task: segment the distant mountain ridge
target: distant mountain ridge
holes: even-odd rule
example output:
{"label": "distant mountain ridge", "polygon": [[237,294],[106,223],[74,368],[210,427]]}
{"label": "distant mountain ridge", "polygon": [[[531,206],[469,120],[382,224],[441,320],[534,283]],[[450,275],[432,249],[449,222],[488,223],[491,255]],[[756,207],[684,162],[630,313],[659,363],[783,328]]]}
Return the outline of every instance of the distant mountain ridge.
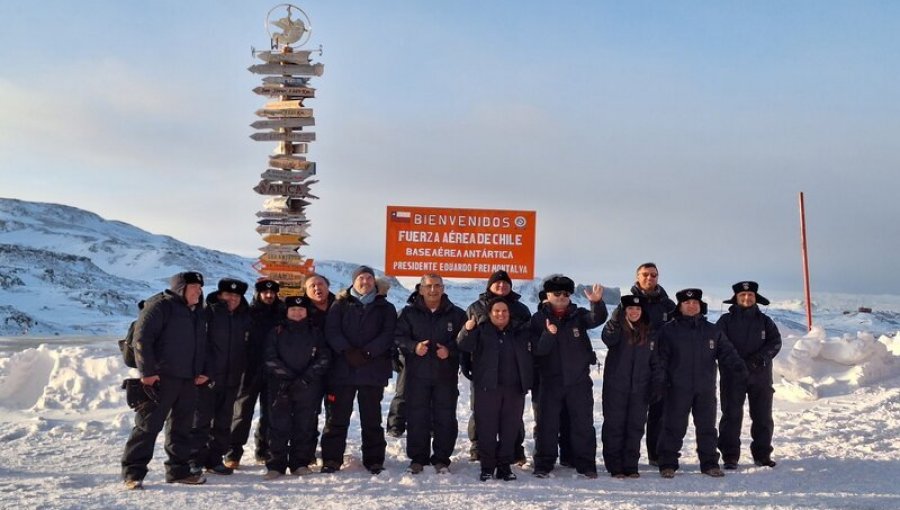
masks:
{"label": "distant mountain ridge", "polygon": [[[105,219],[94,213],[70,206],[0,198],[0,335],[51,335],[58,334],[119,335],[137,314],[136,302],[165,288],[171,275],[182,270],[199,270],[207,278],[206,293],[214,289],[218,279],[228,276],[253,282],[260,276],[252,269],[253,259],[188,244],[168,236],[153,234],[124,222]],[[334,293],[349,285],[353,270],[360,264],[338,261],[316,260],[316,270],[331,280],[331,288]],[[463,309],[485,291],[485,281],[447,282],[447,295]],[[516,282],[515,289],[532,311],[536,308],[540,279],[526,282]],[[400,310],[412,290],[404,288],[396,278],[389,278],[393,285],[388,297]],[[618,289],[607,289],[606,302],[614,305],[618,300]],[[576,303],[586,304],[579,288],[576,292]]]}

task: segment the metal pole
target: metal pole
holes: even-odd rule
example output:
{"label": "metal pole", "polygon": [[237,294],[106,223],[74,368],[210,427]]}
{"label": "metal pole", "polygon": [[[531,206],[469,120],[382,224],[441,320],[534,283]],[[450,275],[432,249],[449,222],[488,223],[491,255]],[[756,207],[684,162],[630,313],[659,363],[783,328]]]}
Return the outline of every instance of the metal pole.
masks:
{"label": "metal pole", "polygon": [[804,194],[800,191],[799,196],[800,217],[801,225],[801,247],[803,270],[806,314],[808,331],[812,329],[812,313],[810,291],[809,271],[806,228]]}

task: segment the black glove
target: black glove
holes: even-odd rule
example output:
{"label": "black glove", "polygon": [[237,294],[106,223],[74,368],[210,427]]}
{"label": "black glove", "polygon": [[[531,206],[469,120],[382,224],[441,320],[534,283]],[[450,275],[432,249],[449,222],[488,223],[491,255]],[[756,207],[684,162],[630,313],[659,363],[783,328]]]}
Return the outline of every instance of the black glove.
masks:
{"label": "black glove", "polygon": [[590,365],[597,365],[598,363],[598,358],[596,352],[592,349],[590,352]]}
{"label": "black glove", "polygon": [[343,354],[345,358],[349,365],[353,368],[357,368],[362,366],[366,364],[369,360],[363,350],[358,348],[348,348]]}
{"label": "black glove", "polygon": [[747,361],[747,366],[752,370],[758,370],[767,366],[769,361],[765,355],[757,353],[750,356]]}

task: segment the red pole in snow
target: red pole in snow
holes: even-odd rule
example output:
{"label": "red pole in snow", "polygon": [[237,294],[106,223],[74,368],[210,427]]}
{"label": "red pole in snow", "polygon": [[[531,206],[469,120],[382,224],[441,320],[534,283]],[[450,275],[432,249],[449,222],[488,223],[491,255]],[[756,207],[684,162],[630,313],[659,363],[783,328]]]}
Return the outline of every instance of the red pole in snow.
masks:
{"label": "red pole in snow", "polygon": [[801,227],[801,246],[803,269],[805,299],[805,303],[808,331],[812,329],[812,314],[810,293],[808,257],[806,229],[805,210],[804,195],[801,191],[799,194],[799,200]]}

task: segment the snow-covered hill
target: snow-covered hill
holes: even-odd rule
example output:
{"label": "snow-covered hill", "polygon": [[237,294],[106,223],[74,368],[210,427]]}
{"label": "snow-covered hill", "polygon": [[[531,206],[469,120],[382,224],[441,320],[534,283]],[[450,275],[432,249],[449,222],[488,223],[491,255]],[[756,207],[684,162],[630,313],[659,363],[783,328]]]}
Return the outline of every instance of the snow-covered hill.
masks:
{"label": "snow-covered hill", "polygon": [[[195,270],[202,272],[207,280],[207,292],[221,277],[236,277],[252,283],[257,278],[252,259],[188,244],[168,236],[153,234],[119,221],[107,220],[93,213],[69,206],[0,198],[0,335],[32,335],[80,334],[119,335],[137,313],[136,302],[165,288],[169,277],[178,271]],[[331,280],[333,291],[348,285],[357,262],[317,260],[316,270]],[[474,300],[484,290],[484,281],[455,283],[447,281],[448,294],[463,308]],[[516,284],[516,289],[531,309],[536,308],[540,279]],[[389,278],[393,286],[388,298],[399,308],[405,303],[410,291],[394,278]],[[619,289],[608,289],[606,301],[613,304],[618,301]],[[376,268],[377,276],[384,277],[383,273]],[[586,305],[582,296],[578,301]]]}
{"label": "snow-covered hill", "polygon": [[[258,276],[251,266],[254,260],[185,243],[167,236],[153,234],[123,222],[107,220],[93,213],[69,206],[0,198],[0,335],[120,334],[136,313],[136,302],[166,287],[168,279],[174,273],[185,270],[198,270],[207,277],[207,292],[221,277],[232,276],[252,283]],[[316,268],[337,286],[346,285],[356,264],[336,261],[322,261]],[[398,304],[402,303],[407,292],[394,280],[395,291],[390,298]]]}

